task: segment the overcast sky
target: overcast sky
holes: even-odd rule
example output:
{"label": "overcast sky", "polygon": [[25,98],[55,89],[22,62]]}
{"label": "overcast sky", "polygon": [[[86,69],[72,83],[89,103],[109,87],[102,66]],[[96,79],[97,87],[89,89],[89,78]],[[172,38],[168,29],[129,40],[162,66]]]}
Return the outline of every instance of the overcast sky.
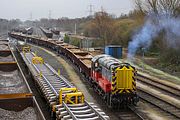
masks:
{"label": "overcast sky", "polygon": [[134,8],[133,5],[133,0],[0,0],[0,18],[10,19],[17,18],[23,20],[27,20],[31,18],[31,12],[32,14],[32,19],[47,18],[48,18],[49,14],[49,11],[51,11],[51,18],[56,18],[67,17],[71,18],[82,17],[87,16],[89,13],[89,5],[91,4],[93,5],[93,9],[94,11],[98,11],[101,9],[101,5],[108,13],[112,13],[118,16],[122,14],[120,13],[127,13]]}

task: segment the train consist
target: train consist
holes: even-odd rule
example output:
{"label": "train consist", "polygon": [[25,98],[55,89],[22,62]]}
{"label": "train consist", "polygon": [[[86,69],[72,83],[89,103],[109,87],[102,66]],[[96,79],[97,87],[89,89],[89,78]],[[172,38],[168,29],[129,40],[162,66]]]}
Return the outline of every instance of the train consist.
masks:
{"label": "train consist", "polygon": [[53,33],[56,35],[59,35],[60,33],[60,31],[54,28],[52,28],[51,31]]}
{"label": "train consist", "polygon": [[41,31],[45,34],[47,38],[52,38],[53,37],[53,33],[49,30],[46,29],[42,27],[40,27]]}
{"label": "train consist", "polygon": [[22,34],[25,34],[32,35],[33,31],[33,28],[31,27],[27,27],[29,28],[25,28],[25,33]]}
{"label": "train consist", "polygon": [[39,106],[36,101],[35,97],[34,97],[30,88],[25,77],[24,76],[22,71],[18,64],[13,52],[11,51],[8,40],[0,40],[0,108],[1,118],[2,120],[13,119],[22,119],[21,116],[23,116],[23,119],[46,120],[45,119]]}
{"label": "train consist", "polygon": [[89,52],[81,50],[78,47],[54,40],[41,39],[31,36],[25,36],[18,33],[9,33],[9,37],[10,36],[17,39],[18,40],[23,40],[27,39],[27,42],[35,44],[49,48],[55,51],[60,54],[64,55],[74,63],[82,74],[87,78],[87,80],[98,94],[101,95],[108,105],[108,106],[115,107],[120,107],[125,105],[136,104],[138,101],[138,97],[136,91],[136,71],[134,67],[127,63],[120,62],[120,61],[107,55],[102,55],[92,56]]}
{"label": "train consist", "polygon": [[15,28],[11,30],[15,32],[20,32],[24,34],[32,35],[33,31],[33,28],[32,27],[29,27],[25,28]]}
{"label": "train consist", "polygon": [[85,119],[98,120],[96,119],[104,120],[108,120],[109,118],[105,113],[94,104],[92,103],[88,103],[85,99],[83,93],[81,92],[66,79],[55,71],[50,65],[44,62],[43,58],[36,55],[32,52],[30,51],[30,47],[28,46],[23,46],[21,53],[20,51],[22,57],[34,78],[35,82],[38,86],[43,94],[43,95],[50,107],[51,113],[52,116],[56,118],[56,120],[63,119],[70,119],[77,120],[82,119],[87,120]]}

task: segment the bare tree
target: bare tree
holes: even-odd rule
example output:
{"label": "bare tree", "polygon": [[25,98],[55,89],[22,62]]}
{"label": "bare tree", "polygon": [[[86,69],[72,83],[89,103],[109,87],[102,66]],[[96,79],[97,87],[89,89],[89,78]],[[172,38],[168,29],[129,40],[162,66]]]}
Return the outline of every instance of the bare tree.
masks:
{"label": "bare tree", "polygon": [[95,15],[95,17],[93,21],[95,28],[99,37],[104,40],[104,45],[110,44],[111,42],[113,31],[114,24],[112,16],[111,16],[107,13],[104,11],[100,11],[102,12],[97,12]]}
{"label": "bare tree", "polygon": [[143,13],[146,13],[153,12],[157,14],[163,13],[161,12],[171,13],[175,15],[179,15],[180,13],[180,0],[135,0],[136,8]]}

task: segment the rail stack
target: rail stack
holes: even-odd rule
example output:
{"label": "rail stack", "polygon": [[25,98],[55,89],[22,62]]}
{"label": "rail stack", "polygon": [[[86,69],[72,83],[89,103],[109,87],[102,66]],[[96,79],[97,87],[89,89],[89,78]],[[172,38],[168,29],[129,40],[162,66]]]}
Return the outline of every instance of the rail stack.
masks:
{"label": "rail stack", "polygon": [[88,103],[85,99],[84,101],[84,96],[82,92],[81,92],[75,87],[66,79],[57,72],[48,64],[44,62],[43,58],[40,57],[31,52],[29,46],[25,46],[27,47],[23,47],[23,52],[22,50],[21,55],[22,57],[29,69],[34,78],[35,81],[49,104],[51,111],[52,115],[53,115],[58,119],[71,119],[75,120],[78,119],[95,120],[100,119],[104,120],[109,118],[103,111],[94,104],[92,103]]}
{"label": "rail stack", "polygon": [[13,119],[26,119],[41,120],[45,120],[41,110],[38,105],[35,98],[32,93],[31,89],[30,89],[26,79],[24,76],[22,71],[11,49],[10,48],[8,40],[0,40],[0,117],[2,120]]}

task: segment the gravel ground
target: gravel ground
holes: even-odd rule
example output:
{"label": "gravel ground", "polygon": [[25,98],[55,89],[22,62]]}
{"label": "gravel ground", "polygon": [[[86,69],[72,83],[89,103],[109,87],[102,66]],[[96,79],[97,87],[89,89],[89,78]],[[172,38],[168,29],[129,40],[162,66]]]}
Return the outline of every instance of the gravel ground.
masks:
{"label": "gravel ground", "polygon": [[0,56],[0,62],[11,62],[15,60],[13,59],[12,55],[11,55],[4,57],[5,56]]}
{"label": "gravel ground", "polygon": [[5,110],[0,108],[0,120],[37,120],[37,117],[33,108],[31,107],[29,107],[27,108],[22,111],[20,111],[18,112]]}
{"label": "gravel ground", "polygon": [[19,72],[20,71],[16,70],[11,72],[6,72],[0,71],[0,94],[15,93],[23,93],[28,92],[27,87],[24,82],[22,78],[19,76]]}

